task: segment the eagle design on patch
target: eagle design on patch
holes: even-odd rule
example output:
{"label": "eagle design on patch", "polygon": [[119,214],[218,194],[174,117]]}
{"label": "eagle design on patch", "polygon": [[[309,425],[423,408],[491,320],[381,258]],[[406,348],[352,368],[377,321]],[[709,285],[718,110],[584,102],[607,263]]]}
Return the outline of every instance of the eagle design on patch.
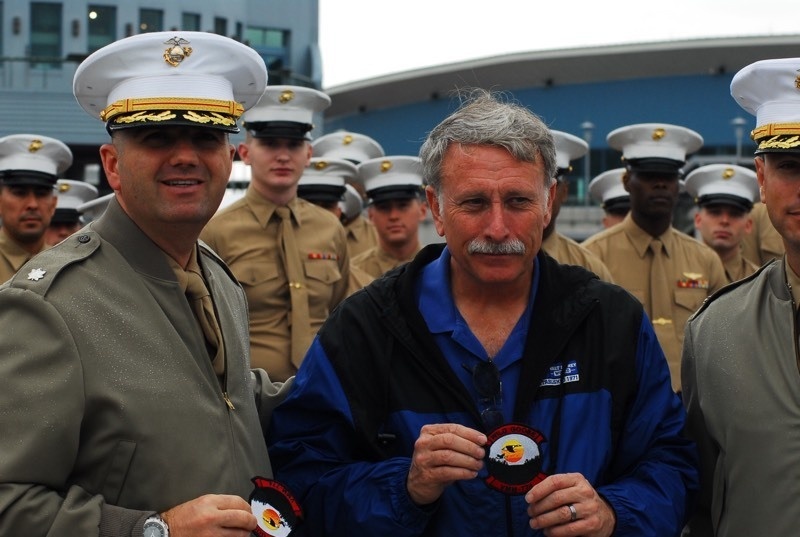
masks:
{"label": "eagle design on patch", "polygon": [[542,472],[542,457],[541,446],[546,440],[543,434],[525,425],[515,423],[504,425],[494,430],[489,436],[487,442],[488,447],[486,461],[486,466],[489,474],[485,481],[489,487],[508,495],[521,495],[527,493],[531,487],[545,479],[548,475]]}
{"label": "eagle design on patch", "polygon": [[251,511],[257,520],[257,526],[253,533],[259,537],[288,537],[302,520],[302,509],[286,486],[277,481],[261,477],[255,477],[251,480],[255,487],[249,498]]}

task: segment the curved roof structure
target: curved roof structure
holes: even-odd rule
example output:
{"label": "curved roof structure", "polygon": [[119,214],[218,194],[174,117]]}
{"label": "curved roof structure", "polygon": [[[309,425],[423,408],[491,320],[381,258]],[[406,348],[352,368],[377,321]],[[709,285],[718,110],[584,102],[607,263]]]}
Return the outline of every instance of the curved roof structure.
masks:
{"label": "curved roof structure", "polygon": [[645,78],[696,75],[731,75],[743,67],[759,59],[800,56],[800,34],[792,35],[737,37],[642,43],[528,52],[491,57],[397,73],[329,88],[325,90],[332,98],[333,104],[325,113],[325,118],[335,118],[445,97],[458,87],[477,86],[511,91],[522,88],[546,88],[564,85],[616,81]]}

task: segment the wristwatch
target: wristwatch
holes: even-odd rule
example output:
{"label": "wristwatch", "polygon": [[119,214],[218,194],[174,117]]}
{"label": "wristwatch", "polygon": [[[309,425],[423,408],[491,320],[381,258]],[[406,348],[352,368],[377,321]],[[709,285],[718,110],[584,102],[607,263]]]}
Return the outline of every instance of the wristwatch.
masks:
{"label": "wristwatch", "polygon": [[143,526],[143,537],[169,537],[169,528],[166,522],[162,519],[160,515],[156,514],[146,519]]}

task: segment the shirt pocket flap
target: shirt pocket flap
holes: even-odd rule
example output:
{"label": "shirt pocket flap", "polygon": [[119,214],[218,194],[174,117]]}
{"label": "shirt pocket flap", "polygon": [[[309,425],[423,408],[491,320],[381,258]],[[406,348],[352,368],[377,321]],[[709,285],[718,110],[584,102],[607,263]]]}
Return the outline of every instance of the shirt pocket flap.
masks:
{"label": "shirt pocket flap", "polygon": [[254,260],[245,262],[238,263],[234,271],[239,282],[245,286],[256,286],[270,280],[277,278],[278,274],[277,265],[273,262],[261,260]]}
{"label": "shirt pocket flap", "polygon": [[339,270],[338,264],[332,260],[310,259],[304,261],[304,270],[307,278],[327,284],[331,284],[340,280],[342,276]]}

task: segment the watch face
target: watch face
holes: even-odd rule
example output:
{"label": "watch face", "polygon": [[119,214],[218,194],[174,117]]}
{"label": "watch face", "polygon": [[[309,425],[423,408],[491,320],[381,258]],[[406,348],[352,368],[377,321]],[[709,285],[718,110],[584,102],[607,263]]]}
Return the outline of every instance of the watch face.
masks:
{"label": "watch face", "polygon": [[146,521],[143,527],[143,537],[165,537],[165,533],[162,527],[158,522],[152,521]]}

